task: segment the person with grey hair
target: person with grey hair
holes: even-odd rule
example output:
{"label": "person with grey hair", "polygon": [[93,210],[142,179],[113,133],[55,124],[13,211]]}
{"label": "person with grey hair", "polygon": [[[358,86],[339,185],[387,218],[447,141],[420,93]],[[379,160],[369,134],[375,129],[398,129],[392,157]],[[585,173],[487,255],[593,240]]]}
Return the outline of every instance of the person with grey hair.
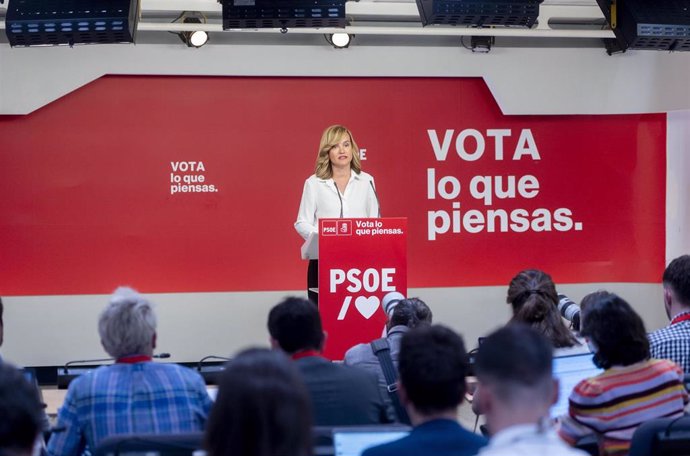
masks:
{"label": "person with grey hair", "polygon": [[160,364],[151,362],[156,344],[156,315],[150,302],[131,288],[121,287],[116,290],[107,306],[99,316],[98,329],[102,345],[106,352],[116,360],[115,364],[98,368],[77,378],[71,382],[63,405],[58,412],[57,428],[65,430],[53,434],[48,444],[48,453],[55,456],[76,456],[87,450],[93,450],[103,438],[117,434],[150,433],[158,434],[203,431],[212,404],[201,376],[192,370],[175,364]]}

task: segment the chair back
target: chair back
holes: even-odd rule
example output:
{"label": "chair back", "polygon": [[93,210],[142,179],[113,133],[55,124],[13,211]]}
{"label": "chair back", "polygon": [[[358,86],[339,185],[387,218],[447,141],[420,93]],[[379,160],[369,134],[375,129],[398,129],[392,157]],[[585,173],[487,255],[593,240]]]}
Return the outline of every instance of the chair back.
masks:
{"label": "chair back", "polygon": [[148,456],[191,456],[196,451],[202,449],[204,433],[200,432],[194,432],[192,433],[164,434],[126,434],[107,437],[100,442],[93,453],[93,456],[133,456],[146,454]]}
{"label": "chair back", "polygon": [[574,447],[585,452],[591,456],[599,456],[600,453],[599,448],[599,443],[598,438],[596,434],[592,433],[580,438],[576,443]]}
{"label": "chair back", "polygon": [[662,418],[648,421],[639,426],[635,432],[632,439],[629,456],[685,456],[690,455],[690,416],[684,414],[683,416],[674,418]]}

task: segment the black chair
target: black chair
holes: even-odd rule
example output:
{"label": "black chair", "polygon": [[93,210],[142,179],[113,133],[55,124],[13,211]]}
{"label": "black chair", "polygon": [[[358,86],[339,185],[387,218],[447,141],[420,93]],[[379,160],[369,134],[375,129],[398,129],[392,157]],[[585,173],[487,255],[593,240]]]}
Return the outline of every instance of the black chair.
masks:
{"label": "black chair", "polygon": [[333,435],[333,427],[329,426],[312,426],[313,448],[313,452],[314,456],[334,456]]}
{"label": "black chair", "polygon": [[158,456],[191,456],[197,450],[202,448],[204,434],[200,432],[192,433],[164,434],[127,434],[108,437],[102,440],[93,452],[93,456],[111,456],[145,454],[149,455],[154,454]]}
{"label": "black chair", "polygon": [[576,448],[586,452],[587,453],[592,456],[596,456],[600,455],[599,450],[598,438],[596,434],[592,433],[581,438],[576,442],[575,447]]}
{"label": "black chair", "polygon": [[638,427],[633,436],[629,456],[690,456],[690,416],[685,415],[678,418],[662,418],[648,421]]}

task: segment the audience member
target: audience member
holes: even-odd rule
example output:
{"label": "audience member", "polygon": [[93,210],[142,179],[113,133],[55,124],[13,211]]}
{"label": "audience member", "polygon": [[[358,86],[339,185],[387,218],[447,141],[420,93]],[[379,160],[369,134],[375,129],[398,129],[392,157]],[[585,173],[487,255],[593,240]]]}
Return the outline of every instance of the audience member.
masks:
{"label": "audience member", "polygon": [[[396,291],[392,291],[387,293],[383,298],[381,304],[382,308],[388,319],[397,305],[397,304],[407,298],[401,293]],[[384,334],[386,329],[388,328],[384,328]]]}
{"label": "audience member", "polygon": [[220,378],[217,398],[210,415],[206,433],[205,446],[209,456],[311,456],[311,407],[306,387],[297,369],[283,353],[266,349],[250,349],[240,353],[228,363]]}
{"label": "audience member", "polygon": [[638,426],[644,422],[655,418],[682,416],[688,397],[683,385],[683,372],[676,364],[668,360],[650,359],[649,344],[642,320],[626,301],[612,293],[602,291],[586,295],[582,303],[582,333],[594,354],[594,363],[605,370],[601,375],[581,381],[570,394],[569,414],[561,419],[560,435],[572,445],[582,436],[593,433],[599,437],[600,452],[604,455],[627,455],[633,433]]}
{"label": "audience member", "polygon": [[[0,297],[0,346],[2,346],[4,339],[4,322],[3,318],[4,308],[3,303]],[[50,422],[46,413],[45,414],[45,409],[41,408],[41,425],[40,427],[41,431],[48,431],[50,428]],[[0,364],[4,363],[2,357],[0,357]]]}
{"label": "audience member", "polygon": [[98,329],[102,345],[106,352],[117,360],[114,365],[100,367],[75,379],[70,385],[63,405],[58,412],[57,427],[66,430],[52,435],[48,445],[49,454],[70,456],[81,454],[85,447],[92,450],[106,436],[131,433],[169,433],[202,431],[212,404],[202,378],[192,370],[173,364],[158,364],[152,362],[153,351],[156,345],[156,316],[150,303],[142,296],[130,288],[118,288],[99,318]]}
{"label": "audience member", "polygon": [[486,439],[463,428],[457,421],[458,408],[463,399],[466,387],[465,378],[468,367],[468,361],[463,340],[460,336],[451,330],[442,326],[423,326],[411,330],[402,337],[399,360],[400,380],[399,392],[414,427],[408,436],[390,443],[374,447],[364,451],[362,456],[405,456],[432,455],[437,456],[452,455],[459,456],[476,454],[478,450],[486,444]]}
{"label": "audience member", "polygon": [[[397,304],[406,298],[402,293],[395,291],[391,291],[384,295],[381,301],[381,306],[384,313],[387,319],[389,318]],[[384,324],[382,331],[381,337],[386,337],[388,329],[385,323]]]}
{"label": "audience member", "polygon": [[511,322],[519,322],[529,325],[545,336],[552,344],[554,348],[561,349],[581,345],[563,322],[558,310],[558,297],[554,283],[548,274],[539,270],[523,270],[514,277],[510,282],[506,301],[512,306],[513,314]]}
{"label": "audience member", "polygon": [[[522,270],[510,281],[506,302],[512,306],[513,316],[508,324],[518,323],[532,327],[538,332],[545,336],[555,350],[557,355],[563,355],[587,351],[586,345],[580,343],[569,329],[565,326],[558,310],[558,297],[554,283],[549,274],[539,270]],[[473,412],[478,415],[483,414],[480,390],[475,390],[473,394],[472,407]]]}
{"label": "audience member", "polygon": [[0,453],[4,456],[30,456],[39,454],[41,447],[42,429],[44,413],[35,388],[24,377],[21,371],[6,363],[0,363]]}
{"label": "audience member", "polygon": [[568,447],[557,435],[550,422],[549,409],[558,399],[558,382],[552,377],[552,357],[553,349],[549,340],[537,331],[523,324],[516,324],[506,326],[489,335],[479,347],[475,363],[481,407],[485,414],[487,426],[492,436],[488,446],[480,452],[480,456],[508,456],[519,455],[542,456],[583,456],[587,454]]}
{"label": "audience member", "polygon": [[[424,324],[429,325],[432,321],[432,313],[428,306],[421,300],[417,298],[402,299],[387,317],[386,327],[388,335],[383,339],[390,349],[389,354],[394,365],[397,369],[401,338],[410,329]],[[345,353],[344,360],[345,364],[361,368],[371,372],[377,375],[380,387],[385,391],[387,383],[378,358],[375,354],[371,343],[357,345],[351,348]]]}
{"label": "audience member", "polygon": [[670,321],[670,325],[649,334],[650,350],[652,358],[672,360],[681,367],[686,374],[690,374],[690,255],[684,255],[673,260],[664,271],[663,278],[663,296],[666,313]]}
{"label": "audience member", "polygon": [[321,426],[338,425],[373,424],[393,421],[378,387],[376,376],[363,370],[333,363],[320,356],[325,340],[317,307],[310,301],[302,298],[290,297],[273,307],[268,316],[268,326],[272,348],[279,348],[292,357],[302,374],[312,401],[314,415],[314,423]]}

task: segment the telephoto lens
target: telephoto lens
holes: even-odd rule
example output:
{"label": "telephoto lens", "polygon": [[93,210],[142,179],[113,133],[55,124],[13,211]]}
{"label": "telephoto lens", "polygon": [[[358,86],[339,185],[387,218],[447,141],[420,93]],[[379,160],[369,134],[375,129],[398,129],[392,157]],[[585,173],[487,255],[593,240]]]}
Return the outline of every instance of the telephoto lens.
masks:
{"label": "telephoto lens", "polygon": [[566,319],[571,322],[571,328],[576,331],[580,331],[580,324],[581,308],[573,301],[565,295],[559,293],[558,298],[559,298],[558,307],[560,314]]}

